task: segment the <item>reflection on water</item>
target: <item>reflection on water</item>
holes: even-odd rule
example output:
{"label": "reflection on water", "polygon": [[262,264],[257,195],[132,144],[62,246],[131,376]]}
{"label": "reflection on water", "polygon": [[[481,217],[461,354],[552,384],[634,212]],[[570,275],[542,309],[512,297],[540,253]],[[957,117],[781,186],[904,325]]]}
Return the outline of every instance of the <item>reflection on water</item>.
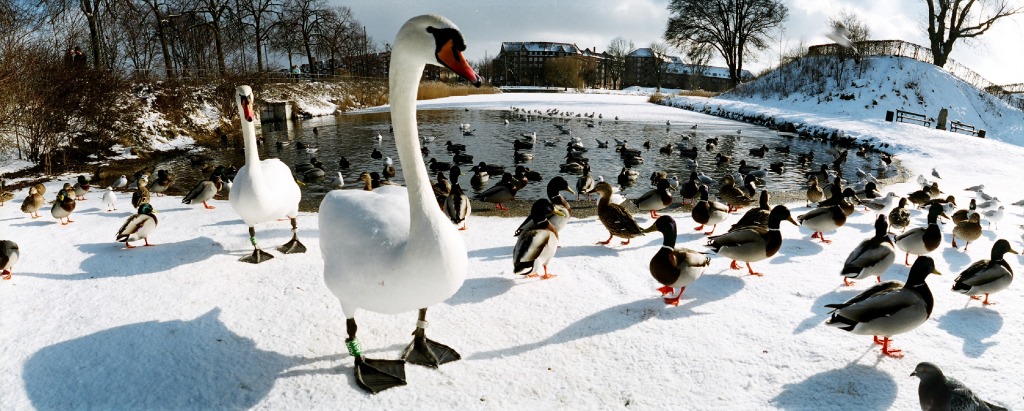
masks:
{"label": "reflection on water", "polygon": [[[425,158],[451,163],[453,155],[445,150],[445,141],[466,145],[474,163],[503,164],[508,172],[514,171],[513,140],[523,139],[522,134],[536,132],[537,142],[531,151],[535,158],[523,165],[541,173],[545,181],[525,186],[516,197],[520,199],[535,199],[544,195],[547,180],[559,174],[560,165],[566,162],[566,146],[572,137],[579,137],[586,148],[594,177],[601,176],[614,184],[623,164],[615,148],[615,139],[628,141],[630,147],[641,149],[644,163],[633,167],[641,175],[635,186],[625,189],[624,194],[631,199],[650,189],[648,178],[653,172],[662,170],[685,179],[691,170],[675,145],[679,143],[697,148],[697,169],[719,181],[725,174],[736,172],[740,160],[767,169],[770,163],[783,162],[786,170],[780,174],[770,172],[761,185],[771,191],[792,191],[804,189],[804,173],[818,170],[820,164],[832,162],[828,145],[810,140],[783,137],[773,130],[743,123],[725,123],[719,118],[714,118],[716,126],[700,125],[693,131],[692,124],[674,125],[594,119],[570,120],[544,118],[518,119],[509,111],[477,110],[419,110],[418,115],[420,135],[434,140],[424,144],[430,152]],[[260,147],[260,158],[279,158],[294,169],[295,164],[308,162],[314,157],[324,164],[327,176],[323,181],[305,181],[301,209],[314,211],[329,188],[331,178],[340,170],[345,176],[347,189],[359,188],[356,178],[360,172],[381,172],[384,162],[370,157],[375,148],[393,160],[398,173],[393,181],[403,185],[401,168],[392,135],[389,130],[390,118],[388,112],[329,116],[291,123],[267,123],[260,130],[265,142]],[[156,165],[171,170],[175,174],[177,190],[186,191],[205,176],[185,158],[181,157]],[[244,162],[242,148],[220,148],[207,153],[218,164],[242,166]],[[843,177],[853,180],[858,168],[866,170],[878,162],[877,158],[850,155],[844,166]],[[798,155],[814,151],[814,163],[799,164]],[[731,163],[720,166],[715,164],[715,156],[720,153],[732,157]],[[750,150],[764,146],[770,147],[763,158],[750,156]],[[717,136],[720,142],[713,151],[706,151],[705,140]],[[462,167],[464,188],[469,189],[470,164]],[[475,130],[472,136],[464,136],[458,126],[466,122]],[[338,163],[342,155],[350,162],[349,170],[341,170]],[[672,154],[659,153],[659,147],[674,145]],[[555,124],[564,124],[572,134],[562,134]],[[790,145],[790,153],[779,153],[774,148]],[[576,175],[561,173],[575,187]],[[609,148],[598,148],[597,140],[610,142]],[[648,140],[652,146],[649,150],[642,147]],[[383,138],[379,144],[376,138],[379,133]],[[287,143],[279,149],[277,142]],[[498,181],[492,176],[491,185]]]}

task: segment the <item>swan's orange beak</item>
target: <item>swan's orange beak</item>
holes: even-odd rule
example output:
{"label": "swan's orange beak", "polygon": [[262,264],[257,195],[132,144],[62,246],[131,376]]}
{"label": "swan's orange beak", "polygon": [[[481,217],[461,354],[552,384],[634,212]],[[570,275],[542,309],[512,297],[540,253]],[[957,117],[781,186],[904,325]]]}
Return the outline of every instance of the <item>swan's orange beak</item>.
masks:
{"label": "swan's orange beak", "polygon": [[249,122],[253,122],[254,118],[252,111],[252,103],[249,96],[244,95],[240,97],[243,110],[245,120]]}
{"label": "swan's orange beak", "polygon": [[481,87],[481,81],[479,77],[470,66],[460,51],[453,49],[454,42],[450,40],[442,46],[436,55],[439,62],[459,75],[471,82],[475,87]]}

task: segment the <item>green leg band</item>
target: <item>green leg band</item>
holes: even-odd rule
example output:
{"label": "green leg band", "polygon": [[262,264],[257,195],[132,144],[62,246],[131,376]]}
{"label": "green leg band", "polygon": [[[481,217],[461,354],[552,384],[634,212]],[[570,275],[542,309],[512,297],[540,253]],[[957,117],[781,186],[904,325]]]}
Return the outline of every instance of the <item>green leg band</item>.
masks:
{"label": "green leg band", "polygon": [[354,339],[350,339],[345,341],[348,349],[349,354],[355,357],[361,357],[361,348],[358,340]]}

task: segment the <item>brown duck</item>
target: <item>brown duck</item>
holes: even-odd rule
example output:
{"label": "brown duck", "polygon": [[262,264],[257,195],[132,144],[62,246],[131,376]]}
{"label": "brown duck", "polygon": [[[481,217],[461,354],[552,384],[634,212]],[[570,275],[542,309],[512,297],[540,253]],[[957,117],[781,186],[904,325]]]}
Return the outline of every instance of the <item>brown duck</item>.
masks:
{"label": "brown duck", "polygon": [[638,225],[631,214],[622,205],[611,203],[610,198],[613,192],[610,184],[602,181],[598,183],[590,193],[598,193],[600,197],[597,208],[597,212],[599,219],[609,232],[609,236],[608,240],[597,243],[606,245],[610,243],[613,237],[619,237],[627,239],[621,243],[625,245],[629,244],[631,238],[644,235],[643,231]]}
{"label": "brown duck", "polygon": [[735,179],[730,175],[726,175],[724,178],[724,183],[719,190],[718,197],[723,201],[729,206],[728,213],[753,203],[754,199],[746,195],[744,191],[735,186]]}
{"label": "brown duck", "polygon": [[953,248],[958,248],[956,240],[958,237],[966,242],[964,250],[965,252],[970,243],[979,239],[982,235],[982,227],[980,223],[980,217],[978,213],[972,212],[966,221],[963,221],[955,225],[952,231],[952,239],[951,244]]}

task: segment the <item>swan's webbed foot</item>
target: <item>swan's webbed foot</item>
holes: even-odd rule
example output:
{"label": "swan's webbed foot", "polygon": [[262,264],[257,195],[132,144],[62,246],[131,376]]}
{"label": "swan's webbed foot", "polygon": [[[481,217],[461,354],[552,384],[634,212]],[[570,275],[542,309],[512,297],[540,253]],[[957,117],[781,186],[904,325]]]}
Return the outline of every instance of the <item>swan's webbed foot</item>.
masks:
{"label": "swan's webbed foot", "polygon": [[255,248],[251,255],[246,256],[239,259],[239,261],[248,263],[257,264],[267,261],[274,258],[274,256],[258,248]]}
{"label": "swan's webbed foot", "polygon": [[297,236],[293,236],[293,238],[282,246],[277,247],[278,251],[285,254],[304,253],[306,252],[306,247],[298,240]]}
{"label": "swan's webbed foot", "polygon": [[356,381],[359,386],[373,394],[394,387],[407,385],[404,368],[405,361],[399,360],[389,360],[367,359],[360,356],[355,358],[355,371]]}
{"label": "swan's webbed foot", "polygon": [[414,364],[435,368],[446,363],[456,361],[461,359],[460,354],[450,347],[446,345],[436,342],[426,337],[422,329],[417,329],[414,339],[405,350],[402,357],[405,361]]}

